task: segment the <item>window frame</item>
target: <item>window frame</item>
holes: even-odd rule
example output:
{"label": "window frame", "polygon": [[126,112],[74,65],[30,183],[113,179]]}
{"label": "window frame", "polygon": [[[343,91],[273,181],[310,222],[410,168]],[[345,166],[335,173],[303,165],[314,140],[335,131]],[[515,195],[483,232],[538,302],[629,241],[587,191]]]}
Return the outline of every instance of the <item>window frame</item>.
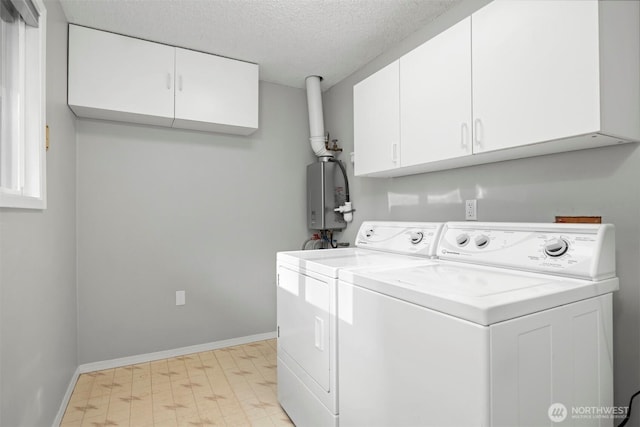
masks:
{"label": "window frame", "polygon": [[47,205],[46,176],[46,24],[46,9],[43,0],[30,0],[39,14],[38,27],[25,26],[24,35],[24,49],[20,48],[20,54],[24,63],[24,73],[20,73],[24,81],[24,87],[22,109],[20,113],[20,128],[24,136],[17,142],[11,143],[21,150],[19,165],[12,165],[20,170],[21,189],[16,189],[0,186],[0,208],[46,209]]}

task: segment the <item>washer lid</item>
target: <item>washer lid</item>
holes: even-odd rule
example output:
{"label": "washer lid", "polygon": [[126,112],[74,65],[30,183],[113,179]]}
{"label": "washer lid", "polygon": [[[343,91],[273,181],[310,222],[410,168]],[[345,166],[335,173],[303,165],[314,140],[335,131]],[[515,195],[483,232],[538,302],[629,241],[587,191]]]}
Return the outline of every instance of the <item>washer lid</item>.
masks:
{"label": "washer lid", "polygon": [[339,270],[344,269],[354,269],[368,267],[374,267],[387,266],[391,267],[411,264],[424,263],[426,259],[420,256],[413,256],[356,248],[342,248],[340,249],[296,251],[286,252],[278,252],[277,257],[278,263],[285,263],[294,268],[304,271],[312,271],[333,278],[337,278]]}
{"label": "washer lid", "polygon": [[619,288],[618,278],[594,281],[566,278],[549,275],[470,265],[453,262],[433,261],[428,264],[404,268],[378,269],[340,273],[340,279],[358,286],[482,325],[488,325],[592,297],[615,291]]}

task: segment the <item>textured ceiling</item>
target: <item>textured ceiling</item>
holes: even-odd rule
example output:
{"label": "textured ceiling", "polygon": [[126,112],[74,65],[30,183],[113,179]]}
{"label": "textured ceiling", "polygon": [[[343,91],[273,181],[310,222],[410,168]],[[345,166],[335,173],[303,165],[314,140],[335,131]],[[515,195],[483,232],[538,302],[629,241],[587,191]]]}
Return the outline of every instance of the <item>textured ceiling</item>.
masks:
{"label": "textured ceiling", "polygon": [[461,0],[61,0],[68,22],[140,38],[256,63],[260,65],[260,79],[294,87],[303,87],[306,75],[322,75],[324,89],[331,87],[402,39],[434,19]]}

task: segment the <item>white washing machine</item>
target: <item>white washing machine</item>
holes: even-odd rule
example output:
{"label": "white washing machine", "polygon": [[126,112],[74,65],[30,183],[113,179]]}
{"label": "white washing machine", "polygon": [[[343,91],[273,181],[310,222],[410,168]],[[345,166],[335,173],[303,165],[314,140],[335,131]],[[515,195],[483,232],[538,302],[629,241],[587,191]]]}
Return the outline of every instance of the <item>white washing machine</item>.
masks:
{"label": "white washing machine", "polygon": [[378,266],[417,265],[434,256],[442,224],[428,223],[385,222],[364,222],[360,228],[356,240],[356,248],[285,252],[278,252],[277,257],[278,386],[278,399],[282,406],[297,426],[338,426],[337,340],[336,325],[337,285],[339,271]]}
{"label": "white washing machine", "polygon": [[437,250],[439,259],[424,265],[395,268],[379,268],[340,272],[338,297],[339,397],[341,427],[358,426],[549,426],[563,416],[567,418],[565,425],[612,425],[613,420],[606,417],[577,417],[573,408],[605,408],[613,406],[612,293],[619,287],[615,272],[615,241],[613,225],[599,225],[489,223],[446,223]]}

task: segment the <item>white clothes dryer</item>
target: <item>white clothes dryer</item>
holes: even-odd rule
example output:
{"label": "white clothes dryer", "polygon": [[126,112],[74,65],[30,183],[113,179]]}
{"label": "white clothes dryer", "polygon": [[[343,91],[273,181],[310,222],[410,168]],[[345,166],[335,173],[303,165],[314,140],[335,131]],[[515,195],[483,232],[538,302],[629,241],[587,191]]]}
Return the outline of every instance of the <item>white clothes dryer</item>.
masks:
{"label": "white clothes dryer", "polygon": [[284,252],[277,253],[277,260],[278,386],[278,400],[293,422],[300,426],[338,426],[337,338],[336,327],[337,285],[339,271],[378,266],[419,265],[435,255],[435,250],[442,224],[438,223],[392,222],[364,222],[358,232],[355,248]]}
{"label": "white clothes dryer", "polygon": [[440,259],[414,266],[340,271],[338,291],[339,402],[341,427],[362,426],[530,426],[551,425],[562,417],[569,417],[571,425],[611,425],[614,421],[604,416],[594,420],[575,413],[582,408],[611,408],[613,404],[612,294],[619,286],[615,271],[615,242],[613,225],[602,225],[490,223],[446,223],[437,250]]}

